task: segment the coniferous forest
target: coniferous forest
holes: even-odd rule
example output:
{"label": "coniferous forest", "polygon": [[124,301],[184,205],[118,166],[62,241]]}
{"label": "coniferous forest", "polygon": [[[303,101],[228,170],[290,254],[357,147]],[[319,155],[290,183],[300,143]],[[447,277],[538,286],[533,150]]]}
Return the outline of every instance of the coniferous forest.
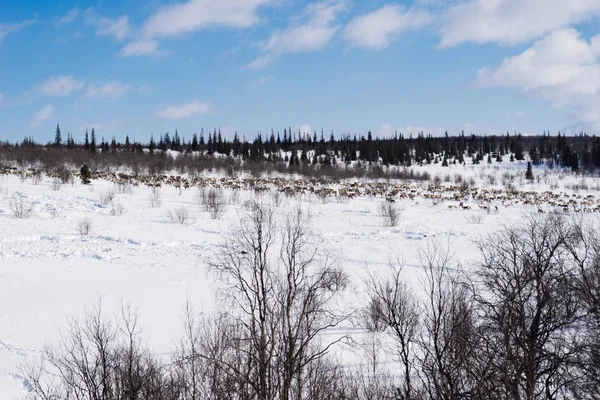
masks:
{"label": "coniferous forest", "polygon": [[[148,140],[142,141],[125,136],[124,142],[113,137],[108,140],[98,136],[93,128],[77,138],[68,132],[65,140],[57,124],[54,141],[44,144],[36,142],[33,137],[26,137],[19,143],[3,142],[1,146],[2,158],[6,160],[52,164],[59,149],[60,158],[78,164],[124,164],[130,166],[141,163],[151,166],[150,173],[186,166],[213,164],[216,168],[228,166],[232,168],[285,171],[309,175],[318,169],[320,174],[325,175],[352,165],[357,175],[368,173],[383,174],[385,166],[410,167],[416,165],[430,165],[497,163],[530,160],[533,166],[562,167],[577,172],[593,172],[600,167],[600,138],[582,133],[574,136],[544,132],[537,136],[507,133],[503,135],[467,135],[463,132],[456,136],[446,134],[441,137],[423,133],[405,135],[398,132],[391,137],[374,137],[370,131],[366,135],[352,134],[335,135],[333,131],[327,134],[322,130],[309,135],[288,128],[265,135],[258,133],[252,140],[235,132],[232,139],[223,136],[219,128],[207,133],[203,130],[189,138],[182,137],[176,129],[174,134],[164,133],[156,136],[151,134]],[[170,151],[178,152],[177,161],[168,156]]]}

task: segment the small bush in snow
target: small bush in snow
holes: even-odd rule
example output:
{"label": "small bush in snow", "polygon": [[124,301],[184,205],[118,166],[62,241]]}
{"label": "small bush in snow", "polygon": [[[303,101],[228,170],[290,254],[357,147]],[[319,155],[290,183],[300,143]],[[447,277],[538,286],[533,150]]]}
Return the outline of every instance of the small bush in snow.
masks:
{"label": "small bush in snow", "polygon": [[380,204],[379,214],[383,219],[385,226],[394,227],[398,224],[400,217],[400,212],[396,205],[391,202],[387,201]]}
{"label": "small bush in snow", "polygon": [[110,213],[113,216],[119,216],[123,214],[124,212],[124,207],[120,204],[115,204],[113,203],[111,208]]}
{"label": "small bush in snow", "polygon": [[88,236],[91,231],[92,227],[92,223],[91,219],[87,218],[84,218],[78,222],[76,228],[78,232],[81,236]]}
{"label": "small bush in snow", "polygon": [[130,183],[126,182],[119,182],[114,184],[116,188],[118,194],[127,194],[131,195],[133,193],[132,186]]}
{"label": "small bush in snow", "polygon": [[189,221],[189,213],[187,209],[183,206],[179,207],[174,210],[169,210],[167,213],[167,217],[171,222],[180,224],[186,226],[188,225]]}
{"label": "small bush in snow", "polygon": [[275,207],[280,207],[283,199],[283,197],[280,191],[274,190],[276,191],[271,192],[271,196],[272,202]]}
{"label": "small bush in snow", "polygon": [[12,213],[13,217],[21,219],[25,219],[30,217],[32,215],[34,207],[33,204],[17,195],[13,195],[10,200],[10,206]]}
{"label": "small bush in snow", "polygon": [[483,219],[481,215],[472,215],[468,217],[468,222],[472,224],[481,224]]}
{"label": "small bush in snow", "polygon": [[220,189],[210,188],[207,193],[204,206],[205,210],[209,212],[212,219],[219,219],[225,210],[226,204],[222,191]]}
{"label": "small bush in snow", "polygon": [[34,185],[38,185],[42,182],[43,176],[43,175],[42,171],[36,170],[32,175],[32,182]]}
{"label": "small bush in snow", "polygon": [[112,190],[108,190],[110,191],[104,193],[100,195],[100,201],[102,205],[107,205],[111,203],[114,199],[115,198],[115,194]]}
{"label": "small bush in snow", "polygon": [[330,196],[328,192],[324,190],[322,190],[316,193],[315,193],[317,197],[321,202],[323,204],[325,204],[329,202],[329,198]]}
{"label": "small bush in snow", "polygon": [[240,200],[239,190],[234,189],[231,192],[228,199],[228,203],[231,205],[235,205],[239,204]]}
{"label": "small bush in snow", "polygon": [[60,190],[62,183],[60,179],[58,178],[54,178],[52,182],[52,188],[55,192],[56,191]]}
{"label": "small bush in snow", "polygon": [[150,206],[153,208],[157,208],[161,206],[162,202],[161,188],[157,187],[152,187],[149,199]]}

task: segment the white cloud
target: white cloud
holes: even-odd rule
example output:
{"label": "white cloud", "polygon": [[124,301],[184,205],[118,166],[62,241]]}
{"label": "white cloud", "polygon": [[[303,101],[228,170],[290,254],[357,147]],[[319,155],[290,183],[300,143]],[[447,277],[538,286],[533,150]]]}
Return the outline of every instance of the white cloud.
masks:
{"label": "white cloud", "polygon": [[128,84],[123,84],[117,81],[112,81],[100,86],[91,87],[90,86],[86,92],[85,97],[90,98],[105,98],[116,99],[121,97],[133,89],[133,86]]}
{"label": "white cloud", "polygon": [[389,46],[393,40],[403,32],[420,28],[430,23],[433,18],[428,12],[412,10],[406,10],[403,6],[395,4],[388,4],[379,9],[367,14],[355,18],[344,28],[343,37],[357,47],[378,50]]}
{"label": "white cloud", "polygon": [[123,40],[132,35],[132,29],[129,24],[129,17],[126,15],[124,15],[115,20],[111,19],[102,17],[92,23],[97,26],[97,34],[103,36],[112,36],[119,40]]}
{"label": "white cloud", "polygon": [[170,106],[158,111],[157,114],[158,117],[164,119],[182,119],[191,117],[197,115],[203,115],[209,113],[211,109],[210,103],[197,101],[194,101],[187,104],[182,105]]}
{"label": "white cloud", "polygon": [[121,51],[121,55],[125,57],[145,55],[150,55],[157,56],[162,54],[158,47],[160,45],[157,41],[149,39],[139,39],[131,42],[124,46]]}
{"label": "white cloud", "polygon": [[34,119],[31,125],[31,128],[35,128],[40,126],[44,124],[49,119],[53,118],[54,114],[54,107],[51,105],[47,105],[41,109],[34,117]]}
{"label": "white cloud", "polygon": [[572,28],[555,30],[519,55],[504,59],[497,69],[484,68],[479,71],[474,82],[475,87],[518,87],[528,96],[540,98],[549,102],[556,108],[568,108],[572,113],[571,117],[581,121],[596,123],[600,121],[600,35],[594,36],[589,42],[580,36],[579,32]]}
{"label": "white cloud", "polygon": [[275,59],[274,55],[269,54],[265,54],[260,56],[245,66],[240,69],[242,70],[246,70],[250,69],[252,70],[256,70],[264,68],[272,63]]}
{"label": "white cloud", "polygon": [[[260,84],[264,84],[270,82],[272,82],[274,79],[272,75],[270,74],[268,75],[259,77],[258,83]],[[1,101],[1,97],[0,99]]]}
{"label": "white cloud", "polygon": [[308,19],[306,23],[295,24],[283,31],[275,31],[267,41],[261,45],[265,52],[279,54],[304,52],[322,50],[329,42],[333,36],[340,28],[339,24],[334,24],[337,15],[347,7],[344,1],[324,1],[311,4],[304,9],[302,16],[303,19]]}
{"label": "white cloud", "polygon": [[469,0],[448,9],[443,15],[441,32],[442,36],[440,45],[445,48],[466,42],[483,43],[495,42],[505,44],[516,44],[539,38],[557,28],[567,27],[573,24],[587,20],[600,15],[600,0],[562,0],[549,2],[548,0]]}
{"label": "white cloud", "polygon": [[67,96],[76,91],[83,89],[85,83],[77,81],[74,77],[70,76],[61,76],[57,77],[51,77],[44,82],[41,87],[40,90],[42,94],[52,96]]}
{"label": "white cloud", "polygon": [[68,24],[73,22],[78,18],[79,14],[79,10],[77,7],[69,11],[58,21],[57,25],[63,25]]}
{"label": "white cloud", "polygon": [[27,27],[31,26],[35,23],[35,19],[27,20],[21,23],[5,24],[0,24],[0,45],[6,37],[10,34],[16,33]]}
{"label": "white cloud", "polygon": [[169,37],[192,32],[212,26],[223,26],[235,28],[245,28],[253,25],[260,21],[258,13],[259,8],[275,2],[275,0],[190,0],[186,2],[173,4],[162,7],[144,23],[143,32],[146,37]]}

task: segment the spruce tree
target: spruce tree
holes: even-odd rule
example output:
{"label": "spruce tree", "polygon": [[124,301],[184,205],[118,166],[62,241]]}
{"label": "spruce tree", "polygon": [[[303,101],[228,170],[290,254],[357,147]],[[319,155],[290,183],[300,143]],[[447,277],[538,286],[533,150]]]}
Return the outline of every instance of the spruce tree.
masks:
{"label": "spruce tree", "polygon": [[84,148],[85,150],[89,150],[90,145],[89,140],[88,134],[88,130],[86,128],[85,135]]}
{"label": "spruce tree", "polygon": [[91,172],[88,166],[84,164],[80,170],[80,177],[83,184],[86,185],[90,183],[91,176]]}
{"label": "spruce tree", "polygon": [[525,174],[525,178],[528,180],[532,181],[534,180],[534,176],[533,174],[531,162],[528,162],[527,165],[527,169]]}
{"label": "spruce tree", "polygon": [[95,129],[93,128],[92,127],[91,136],[90,151],[93,153],[97,152],[96,151],[96,144]]}
{"label": "spruce tree", "polygon": [[61,132],[60,129],[59,124],[57,124],[54,143],[56,147],[60,147],[62,142]]}

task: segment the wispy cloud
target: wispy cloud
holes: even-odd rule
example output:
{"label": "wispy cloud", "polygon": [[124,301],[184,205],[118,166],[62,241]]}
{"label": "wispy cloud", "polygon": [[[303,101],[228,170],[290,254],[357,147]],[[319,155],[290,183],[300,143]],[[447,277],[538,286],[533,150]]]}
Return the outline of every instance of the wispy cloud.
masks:
{"label": "wispy cloud", "polygon": [[34,117],[33,121],[31,124],[31,128],[35,128],[40,126],[44,124],[49,119],[53,118],[54,114],[54,107],[51,105],[47,105],[44,107],[39,111],[38,111]]}
{"label": "wispy cloud", "polygon": [[158,41],[150,39],[141,39],[130,42],[121,49],[121,55],[124,57],[139,56],[144,55],[159,56],[165,54],[159,49],[159,45]]}
{"label": "wispy cloud", "polygon": [[260,17],[258,13],[259,8],[276,2],[276,0],[190,0],[186,2],[167,5],[162,7],[145,21],[142,30],[144,37],[170,37],[192,32],[213,26],[222,26],[234,28],[246,28],[260,22]]}
{"label": "wispy cloud", "polygon": [[248,64],[242,67],[241,70],[256,70],[264,68],[271,64],[275,59],[274,55],[269,54],[265,54],[267,55],[262,55],[258,57],[254,60]]}
{"label": "wispy cloud", "polygon": [[338,15],[347,8],[347,3],[343,0],[327,0],[307,5],[301,13],[287,29],[274,31],[268,40],[258,44],[264,53],[248,64],[242,67],[241,71],[251,69],[255,70],[264,68],[271,64],[278,56],[288,53],[299,53],[323,50],[331,40],[334,35],[342,28],[336,21]]}
{"label": "wispy cloud", "polygon": [[0,45],[8,35],[16,33],[34,24],[36,19],[30,19],[20,23],[6,24],[0,24]]}
{"label": "wispy cloud", "polygon": [[270,74],[268,75],[259,77],[258,83],[260,84],[264,84],[270,82],[272,82],[274,79],[272,75]]}
{"label": "wispy cloud", "polygon": [[433,16],[424,11],[412,10],[406,10],[403,6],[394,4],[389,4],[379,9],[367,14],[359,16],[350,21],[344,30],[343,35],[353,46],[367,49],[378,50],[389,46],[393,40],[403,32],[420,28],[429,24],[433,20]]}
{"label": "wispy cloud", "polygon": [[262,44],[263,51],[277,54],[307,52],[311,51],[322,50],[329,42],[335,33],[340,29],[340,25],[334,23],[338,14],[346,8],[346,3],[342,1],[326,1],[312,4],[305,8],[302,16],[306,21],[302,23],[297,23],[282,31],[277,31],[273,33],[267,41]]}
{"label": "wispy cloud", "polygon": [[67,12],[57,23],[59,26],[71,23],[75,21],[79,16],[79,8],[75,8]]}
{"label": "wispy cloud", "polygon": [[54,96],[67,96],[74,92],[78,91],[83,89],[84,83],[76,80],[73,76],[61,76],[57,77],[51,77],[46,80],[40,87],[40,91],[43,95]]}
{"label": "wispy cloud", "polygon": [[157,114],[158,117],[164,119],[183,119],[198,115],[204,115],[209,113],[211,109],[210,103],[206,102],[201,102],[196,100],[186,104],[170,106],[158,111]]}
{"label": "wispy cloud", "polygon": [[116,40],[121,41],[132,36],[134,31],[130,24],[128,15],[123,15],[115,19],[99,16],[93,8],[88,8],[85,12],[85,18],[86,24],[96,27],[96,34],[100,36],[110,36],[115,38]]}
{"label": "wispy cloud", "polygon": [[133,86],[129,84],[123,84],[117,81],[112,81],[105,84],[97,86],[88,87],[84,97],[91,98],[104,98],[117,99],[123,96],[127,93],[133,90]]}

